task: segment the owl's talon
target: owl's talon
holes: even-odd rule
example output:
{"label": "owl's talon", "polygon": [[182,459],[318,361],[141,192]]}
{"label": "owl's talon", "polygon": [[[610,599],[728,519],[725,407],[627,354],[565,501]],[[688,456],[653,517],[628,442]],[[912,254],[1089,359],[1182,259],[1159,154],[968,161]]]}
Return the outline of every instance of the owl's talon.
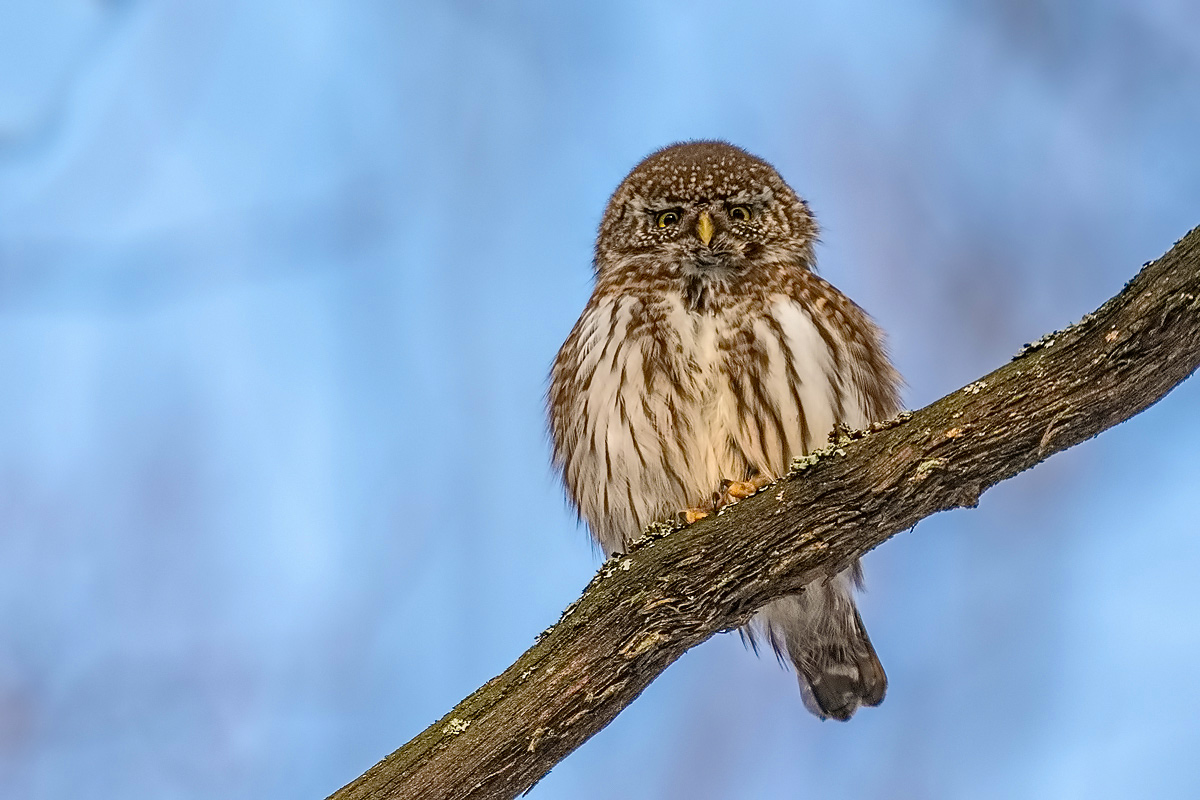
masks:
{"label": "owl's talon", "polygon": [[679,520],[685,524],[690,525],[699,520],[711,516],[712,512],[704,509],[696,508],[689,508],[678,513]]}
{"label": "owl's talon", "polygon": [[728,498],[731,500],[739,500],[750,496],[757,490],[751,483],[744,481],[735,481],[727,479],[722,482],[721,489],[721,494],[723,498]]}
{"label": "owl's talon", "polygon": [[715,506],[718,510],[753,495],[771,482],[769,477],[759,474],[747,481],[736,481],[728,479],[723,480],[715,499]]}

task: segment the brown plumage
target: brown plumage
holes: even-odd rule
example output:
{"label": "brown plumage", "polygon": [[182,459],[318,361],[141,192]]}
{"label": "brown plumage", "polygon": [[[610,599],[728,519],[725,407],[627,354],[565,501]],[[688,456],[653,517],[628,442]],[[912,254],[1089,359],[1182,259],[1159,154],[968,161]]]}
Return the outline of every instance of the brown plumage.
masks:
{"label": "brown plumage", "polygon": [[[762,482],[784,475],[792,459],[824,446],[836,423],[859,429],[897,412],[899,377],[886,357],[880,331],[857,305],[813,272],[817,226],[807,206],[768,163],[722,141],[672,145],[649,156],[628,175],[610,199],[595,246],[595,290],[553,365],[548,401],[554,460],[573,503],[606,553],[621,551],[650,523],[711,502],[725,480]],[[853,592],[861,577],[858,565],[767,606],[751,621],[750,635],[760,634],[796,668],[805,705],[818,716],[848,719],[859,706],[882,702],[887,680],[854,605]]]}

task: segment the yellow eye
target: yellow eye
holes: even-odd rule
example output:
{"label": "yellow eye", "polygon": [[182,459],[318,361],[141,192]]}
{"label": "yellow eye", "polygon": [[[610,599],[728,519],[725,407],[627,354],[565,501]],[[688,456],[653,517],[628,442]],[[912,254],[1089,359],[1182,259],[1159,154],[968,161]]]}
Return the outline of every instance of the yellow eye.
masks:
{"label": "yellow eye", "polygon": [[749,221],[751,218],[751,210],[749,206],[745,205],[737,205],[729,208],[729,216],[734,220],[745,222]]}
{"label": "yellow eye", "polygon": [[664,228],[675,225],[679,222],[679,213],[674,210],[659,212],[656,216],[656,224],[658,228]]}

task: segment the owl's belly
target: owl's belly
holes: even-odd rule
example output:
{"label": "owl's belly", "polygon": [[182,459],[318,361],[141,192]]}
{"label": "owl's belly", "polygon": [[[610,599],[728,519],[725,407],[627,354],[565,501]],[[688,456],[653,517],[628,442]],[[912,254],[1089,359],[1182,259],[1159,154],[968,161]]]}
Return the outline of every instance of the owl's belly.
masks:
{"label": "owl's belly", "polygon": [[688,414],[680,431],[675,419],[665,419],[670,434],[683,438],[682,455],[688,464],[693,503],[706,501],[725,479],[742,480],[758,473],[774,479],[785,473],[792,458],[824,445],[839,415],[830,353],[805,311],[782,298],[775,306],[771,318],[741,313],[707,315],[682,312],[674,315],[681,344],[680,357],[692,379],[689,395],[694,398],[692,413]]}
{"label": "owl's belly", "polygon": [[621,549],[650,523],[710,501],[724,479],[742,480],[754,472],[776,477],[784,473],[791,457],[803,453],[832,429],[835,414],[828,374],[829,355],[804,311],[784,305],[774,322],[741,314],[699,314],[686,310],[681,302],[658,309],[654,325],[637,325],[638,302],[626,298],[598,308],[581,367],[582,391],[578,399],[577,421],[568,426],[566,435],[579,437],[567,450],[563,473],[582,514],[607,553]]}

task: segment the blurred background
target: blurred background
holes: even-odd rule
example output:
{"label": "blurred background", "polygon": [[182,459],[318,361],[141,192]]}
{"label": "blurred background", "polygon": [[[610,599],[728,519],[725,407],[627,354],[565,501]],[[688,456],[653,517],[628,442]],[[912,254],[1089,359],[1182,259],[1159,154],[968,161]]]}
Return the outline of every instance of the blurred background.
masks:
{"label": "blurred background", "polygon": [[[919,407],[1001,365],[1026,342],[1080,318],[1200,221],[1200,9],[1188,0],[775,3],[664,3],[0,0],[0,796],[7,798],[321,798],[355,777],[511,663],[580,591],[599,563],[548,468],[542,402],[548,366],[589,295],[591,243],[608,194],[641,156],[675,139],[725,137],[774,162],[824,223],[821,270],[887,328],[911,407]],[[987,493],[978,509],[931,518],[869,555],[863,613],[891,679],[888,701],[843,726],[804,713],[791,675],[725,634],[686,654],[609,727],[558,766],[532,793],[532,798],[837,798],[1196,797],[1199,793],[1200,530],[1200,382],[1194,378],[1146,414]]]}

